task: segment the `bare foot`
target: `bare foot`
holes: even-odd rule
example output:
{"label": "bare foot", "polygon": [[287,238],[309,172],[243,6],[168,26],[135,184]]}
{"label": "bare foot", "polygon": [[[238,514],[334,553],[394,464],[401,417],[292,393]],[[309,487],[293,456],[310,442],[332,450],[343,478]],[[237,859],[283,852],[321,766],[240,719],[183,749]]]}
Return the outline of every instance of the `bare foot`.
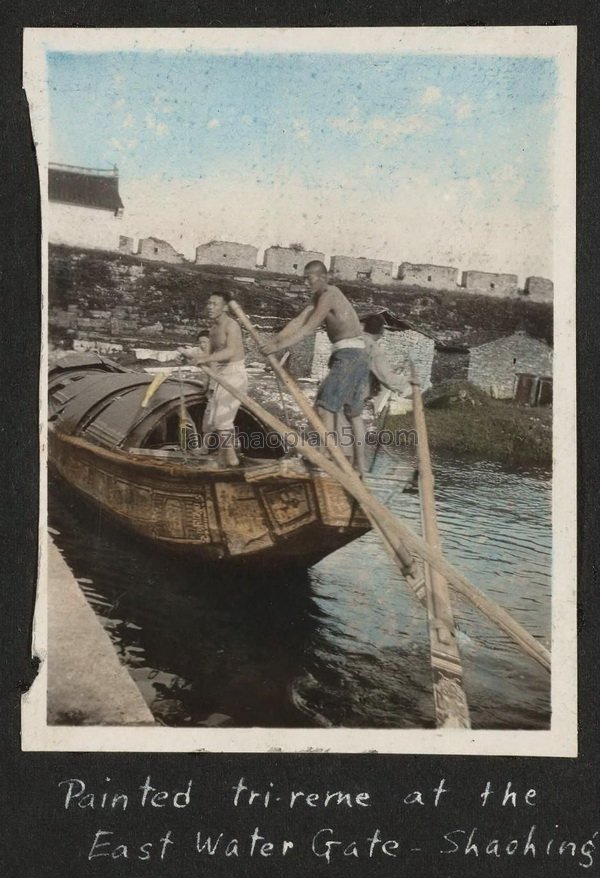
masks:
{"label": "bare foot", "polygon": [[239,459],[234,449],[230,446],[227,446],[220,449],[218,456],[219,465],[223,467],[236,467],[240,465]]}

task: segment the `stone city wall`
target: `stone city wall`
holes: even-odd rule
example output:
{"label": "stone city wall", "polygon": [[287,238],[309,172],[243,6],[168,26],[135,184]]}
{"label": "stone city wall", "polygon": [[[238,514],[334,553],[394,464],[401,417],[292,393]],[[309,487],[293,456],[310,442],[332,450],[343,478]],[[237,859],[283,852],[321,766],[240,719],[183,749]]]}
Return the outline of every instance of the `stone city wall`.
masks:
{"label": "stone city wall", "polygon": [[554,292],[554,286],[552,281],[542,277],[532,276],[527,278],[525,285],[525,291],[533,301],[552,301]]}
{"label": "stone city wall", "polygon": [[142,258],[165,262],[178,263],[182,263],[186,262],[185,257],[176,251],[172,245],[165,241],[154,237],[140,239],[137,254]]}
{"label": "stone city wall", "polygon": [[463,272],[461,285],[470,292],[495,296],[507,296],[516,295],[518,291],[518,279],[517,275],[511,274],[501,274],[471,270]]}
{"label": "stone city wall", "polygon": [[[426,263],[400,262],[395,274],[393,261],[343,255],[332,255],[329,261],[329,269],[334,281],[359,282],[391,287],[412,286],[435,290],[456,290],[492,296],[513,296],[520,293],[518,275],[474,270],[463,271],[459,281],[459,271],[457,267]],[[301,276],[307,263],[316,259],[327,264],[327,257],[323,251],[311,251],[296,247],[271,246],[265,249],[262,266],[257,264],[258,248],[253,245],[230,241],[215,240],[196,246],[194,265],[211,265],[257,271],[261,269],[275,273]],[[137,255],[143,259],[180,263],[189,262],[167,242],[153,237],[141,239],[136,251],[134,238],[121,235],[119,239],[119,251],[129,255]],[[553,301],[553,281],[542,277],[530,276],[525,279],[524,291],[534,301]]]}
{"label": "stone city wall", "polygon": [[[205,323],[204,304],[210,293],[216,290],[232,291],[253,320],[267,321],[263,331],[274,332],[284,322],[297,315],[310,300],[310,294],[300,277],[275,277],[257,272],[255,285],[235,283],[232,276],[194,266],[175,266],[118,254],[98,253],[50,245],[48,270],[51,340],[69,345],[74,337],[153,348],[165,343],[183,343],[193,338]],[[552,342],[552,303],[530,301],[529,296],[503,298],[461,295],[459,291],[436,296],[431,292],[424,298],[408,287],[378,289],[369,284],[339,282],[341,287],[359,312],[387,307],[400,318],[415,322],[417,303],[423,301],[418,316],[419,327],[435,336],[439,334],[464,334],[467,327],[473,330],[494,326],[498,333],[513,334],[517,328],[523,328],[532,336]],[[294,351],[288,361],[295,374],[307,377],[313,374],[313,361],[318,372],[319,348],[323,341],[321,374],[325,371],[330,347],[323,334],[316,345],[316,359],[309,340]],[[427,362],[432,359],[432,341],[423,341]],[[402,336],[389,328],[386,333],[389,338]],[[258,362],[262,360],[257,351],[252,357]]]}
{"label": "stone city wall", "polygon": [[289,274],[302,275],[305,267],[308,263],[314,260],[325,261],[325,255],[323,252],[273,246],[266,249],[264,256],[264,268],[269,271],[285,274]]}
{"label": "stone city wall", "polygon": [[331,256],[330,271],[334,278],[350,281],[359,280],[366,280],[375,283],[391,283],[393,272],[393,263],[389,261],[339,255]]}
{"label": "stone city wall", "polygon": [[442,289],[446,288],[455,289],[458,281],[458,269],[453,267],[430,264],[416,264],[404,262],[399,266],[397,278],[403,283],[435,289]]}
{"label": "stone city wall", "polygon": [[257,262],[258,248],[251,245],[235,242],[214,240],[198,246],[195,252],[195,265],[219,265],[252,269],[256,268]]}

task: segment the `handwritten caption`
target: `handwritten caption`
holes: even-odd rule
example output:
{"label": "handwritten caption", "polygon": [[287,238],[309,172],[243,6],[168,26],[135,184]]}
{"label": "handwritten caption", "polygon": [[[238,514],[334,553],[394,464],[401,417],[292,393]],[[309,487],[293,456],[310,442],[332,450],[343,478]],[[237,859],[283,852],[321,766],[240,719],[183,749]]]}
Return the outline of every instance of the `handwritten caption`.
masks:
{"label": "handwritten caption", "polygon": [[[206,815],[195,804],[196,785],[193,778],[188,779],[177,789],[164,789],[148,775],[139,786],[129,790],[118,789],[108,776],[102,787],[93,789],[82,778],[66,778],[58,782],[60,800],[65,811],[72,813],[86,811],[116,815],[138,811],[163,811],[174,822],[153,838],[136,839],[124,838],[114,829],[96,828],[86,847],[88,861],[102,859],[107,862],[170,860],[182,848],[204,858],[293,859],[300,856],[329,864],[340,861],[404,859],[427,852],[450,858],[489,858],[513,860],[561,860],[586,870],[594,866],[599,832],[587,833],[580,828],[576,833],[562,833],[559,825],[543,826],[535,819],[540,800],[537,789],[520,789],[510,781],[498,786],[487,781],[481,789],[472,791],[474,811],[518,812],[524,827],[517,833],[490,832],[476,826],[450,826],[418,840],[402,820],[403,832],[390,835],[369,818],[374,802],[369,791],[278,789],[272,781],[264,788],[254,789],[249,779],[242,777],[222,791],[234,814],[256,817],[254,829],[236,834],[216,826],[205,828]],[[407,814],[427,807],[442,813],[453,795],[445,779],[441,778],[433,788],[401,791],[398,802]],[[319,816],[313,831],[275,836],[266,826],[268,813],[275,810]],[[327,824],[326,815],[362,812],[369,827],[365,833],[347,837]],[[204,826],[191,832],[178,830],[173,818],[184,811],[193,813]],[[294,825],[291,818],[285,821],[286,828]]]}

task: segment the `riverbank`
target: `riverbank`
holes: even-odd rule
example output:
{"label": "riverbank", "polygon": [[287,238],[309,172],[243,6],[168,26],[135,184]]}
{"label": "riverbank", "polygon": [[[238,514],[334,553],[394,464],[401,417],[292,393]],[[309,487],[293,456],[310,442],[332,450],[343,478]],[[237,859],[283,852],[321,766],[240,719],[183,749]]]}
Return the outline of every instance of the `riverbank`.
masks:
{"label": "riverbank", "polygon": [[[443,395],[424,394],[429,442],[432,451],[495,461],[513,465],[552,468],[552,407],[531,407],[519,405],[513,400],[495,400],[470,385],[462,384],[447,388]],[[410,413],[386,418],[386,427],[393,430],[414,428],[413,417]]]}
{"label": "riverbank", "polygon": [[154,725],[155,721],[138,688],[126,668],[121,664],[109,636],[84,596],[76,579],[51,538],[48,542],[48,653],[47,720],[49,725]]}
{"label": "riverbank", "polygon": [[[552,465],[552,406],[532,407],[517,404],[514,400],[496,400],[472,385],[463,383],[429,389],[424,395],[429,440],[432,451],[480,460],[489,460],[519,467],[538,467],[550,469]],[[287,393],[282,398],[277,383],[271,374],[262,370],[250,375],[250,395],[278,417],[296,427],[306,423],[294,402]],[[388,416],[384,427],[393,431],[414,429],[413,414],[409,414]],[[312,402],[316,393],[317,382],[300,381],[301,388]]]}

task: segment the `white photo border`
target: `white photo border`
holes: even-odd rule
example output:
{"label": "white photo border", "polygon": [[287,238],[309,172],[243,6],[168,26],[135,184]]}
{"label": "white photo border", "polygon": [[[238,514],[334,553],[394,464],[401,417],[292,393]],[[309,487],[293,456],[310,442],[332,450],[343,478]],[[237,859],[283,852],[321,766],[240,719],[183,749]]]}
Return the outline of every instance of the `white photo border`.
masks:
{"label": "white photo border", "polygon": [[[271,752],[382,753],[577,757],[577,481],[575,284],[576,177],[576,56],[577,28],[573,26],[500,27],[152,29],[26,28],[24,34],[24,78],[38,160],[42,218],[42,346],[40,362],[40,518],[39,567],[32,650],[41,661],[38,677],[22,699],[22,749],[26,751],[133,752]],[[552,634],[551,727],[543,731],[322,729],[220,728],[49,726],[46,721],[47,589],[46,511],[48,314],[47,247],[47,172],[49,157],[49,112],[45,60],[47,51],[99,52],[114,51],[161,51],[173,53],[193,50],[208,53],[371,53],[488,55],[554,58],[558,77],[553,181],[555,200],[554,247],[554,388],[552,509]]]}

